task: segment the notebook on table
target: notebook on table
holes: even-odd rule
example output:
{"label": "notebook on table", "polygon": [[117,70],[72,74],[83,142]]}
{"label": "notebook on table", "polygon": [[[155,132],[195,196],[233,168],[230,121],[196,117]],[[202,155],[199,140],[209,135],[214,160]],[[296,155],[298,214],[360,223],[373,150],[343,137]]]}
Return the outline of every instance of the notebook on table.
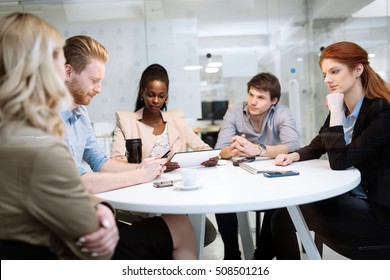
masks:
{"label": "notebook on table", "polygon": [[245,162],[239,163],[239,167],[253,174],[259,174],[277,171],[284,171],[285,167],[281,166],[277,166],[274,164],[274,160],[269,158],[256,158],[256,160],[249,162]]}

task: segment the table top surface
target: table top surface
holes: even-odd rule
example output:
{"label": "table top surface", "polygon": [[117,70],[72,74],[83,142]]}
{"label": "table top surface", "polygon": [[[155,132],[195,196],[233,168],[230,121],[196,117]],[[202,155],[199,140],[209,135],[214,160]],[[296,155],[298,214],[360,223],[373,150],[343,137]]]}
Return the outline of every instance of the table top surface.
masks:
{"label": "table top surface", "polygon": [[[201,175],[198,181],[198,187],[192,190],[182,190],[179,182],[172,187],[160,188],[154,188],[152,182],[98,194],[99,197],[109,202],[117,209],[127,210],[150,213],[193,214],[235,212],[241,212],[253,210],[263,210],[303,204],[321,200],[339,195],[352,189],[360,183],[360,173],[357,169],[353,168],[347,170],[337,171],[330,169],[328,160],[315,160],[296,162],[286,167],[275,166],[272,159],[257,161],[264,170],[295,170],[301,173],[297,176],[267,178],[260,174],[254,175],[239,167],[234,167],[230,161],[221,160],[218,166],[212,167],[195,167]],[[180,169],[171,172],[165,173],[154,181],[176,180],[181,179]]]}

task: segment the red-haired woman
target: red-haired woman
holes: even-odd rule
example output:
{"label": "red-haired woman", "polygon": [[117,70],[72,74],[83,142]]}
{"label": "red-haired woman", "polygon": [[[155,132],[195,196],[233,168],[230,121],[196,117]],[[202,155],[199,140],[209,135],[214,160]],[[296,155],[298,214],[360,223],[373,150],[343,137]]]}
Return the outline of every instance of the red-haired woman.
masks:
{"label": "red-haired woman", "polygon": [[[300,161],[318,158],[327,152],[331,169],[340,170],[355,167],[361,172],[361,184],[355,189],[348,193],[326,200],[301,206],[302,211],[310,229],[314,231],[324,238],[333,243],[347,244],[351,246],[372,246],[386,244],[390,245],[390,159],[390,86],[370,67],[368,59],[368,53],[357,44],[350,42],[338,42],[327,47],[322,51],[319,62],[324,77],[324,81],[330,92],[326,97],[326,104],[329,114],[318,135],[313,139],[309,145],[292,153],[278,155],[275,160],[275,164],[285,166],[295,161]],[[272,241],[275,247],[275,254],[278,259],[298,259],[300,255],[294,228],[289,218],[286,210],[278,210],[272,217]]]}

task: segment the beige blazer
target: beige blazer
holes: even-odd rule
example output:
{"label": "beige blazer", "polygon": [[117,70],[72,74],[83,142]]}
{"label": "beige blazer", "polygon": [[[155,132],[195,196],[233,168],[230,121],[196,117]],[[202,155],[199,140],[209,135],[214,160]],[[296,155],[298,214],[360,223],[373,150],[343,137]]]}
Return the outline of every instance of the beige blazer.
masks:
{"label": "beige blazer", "polygon": [[49,135],[40,130],[19,122],[15,122],[0,129],[0,206],[0,239],[20,241],[26,243],[54,248],[61,259],[106,259],[112,257],[108,255],[93,257],[87,252],[81,252],[80,247],[76,246],[76,241],[83,235],[96,231],[100,227],[94,206],[101,200],[90,195],[82,184],[78,170],[66,144],[59,139]]}
{"label": "beige blazer", "polygon": [[[149,156],[156,142],[157,137],[153,133],[153,128],[144,124],[140,121],[143,116],[143,108],[135,112],[122,111],[116,112],[116,127],[115,129],[111,154],[111,158],[126,161],[125,152],[126,152],[125,141],[126,139],[137,138],[142,138],[142,157],[143,159]],[[171,151],[168,157],[171,157],[174,153],[186,151],[188,147],[194,150],[204,150],[211,149],[211,147],[202,141],[200,137],[187,127],[182,110],[173,110],[169,111],[162,111],[161,113],[163,121],[167,123],[169,143]]]}

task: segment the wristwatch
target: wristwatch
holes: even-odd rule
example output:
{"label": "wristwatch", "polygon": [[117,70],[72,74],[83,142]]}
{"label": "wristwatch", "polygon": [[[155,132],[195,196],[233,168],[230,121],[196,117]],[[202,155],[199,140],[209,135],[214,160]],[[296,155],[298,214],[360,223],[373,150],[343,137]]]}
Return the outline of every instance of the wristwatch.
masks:
{"label": "wristwatch", "polygon": [[262,156],[263,154],[266,150],[267,149],[265,145],[263,144],[259,144],[258,146],[260,151],[260,155],[258,156]]}

